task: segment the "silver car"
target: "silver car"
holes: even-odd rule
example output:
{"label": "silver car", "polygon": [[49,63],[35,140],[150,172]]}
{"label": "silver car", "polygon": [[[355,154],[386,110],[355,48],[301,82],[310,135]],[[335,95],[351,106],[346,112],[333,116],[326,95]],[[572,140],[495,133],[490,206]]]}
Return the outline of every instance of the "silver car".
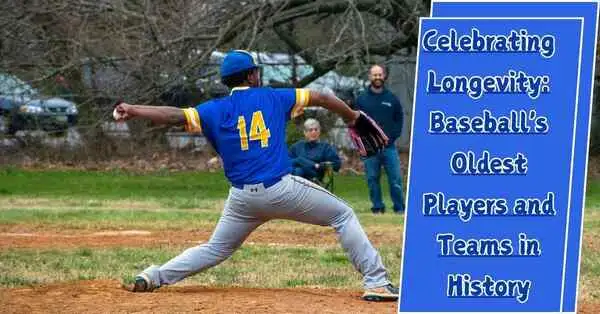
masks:
{"label": "silver car", "polygon": [[20,130],[42,130],[54,132],[63,132],[77,123],[78,109],[74,102],[58,97],[50,97],[41,95],[38,90],[13,75],[4,74],[0,74],[0,114],[6,125],[5,132],[13,134]]}

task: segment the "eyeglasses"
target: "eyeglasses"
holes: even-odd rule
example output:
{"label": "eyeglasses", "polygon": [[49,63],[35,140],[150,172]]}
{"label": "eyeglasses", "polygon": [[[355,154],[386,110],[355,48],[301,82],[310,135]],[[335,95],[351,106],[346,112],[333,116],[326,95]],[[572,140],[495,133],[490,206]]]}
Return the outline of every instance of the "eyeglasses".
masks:
{"label": "eyeglasses", "polygon": [[306,129],[306,132],[320,131],[320,129],[318,128],[308,128],[310,129]]}

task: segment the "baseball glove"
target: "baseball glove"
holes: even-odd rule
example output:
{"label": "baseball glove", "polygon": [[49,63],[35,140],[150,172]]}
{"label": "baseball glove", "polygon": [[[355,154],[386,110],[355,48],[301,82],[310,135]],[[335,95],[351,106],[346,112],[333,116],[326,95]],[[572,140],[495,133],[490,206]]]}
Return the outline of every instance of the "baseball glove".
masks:
{"label": "baseball glove", "polygon": [[360,115],[353,126],[349,127],[349,134],[360,155],[364,157],[369,157],[374,155],[381,151],[388,143],[389,139],[388,138],[376,122],[365,113],[359,110]]}

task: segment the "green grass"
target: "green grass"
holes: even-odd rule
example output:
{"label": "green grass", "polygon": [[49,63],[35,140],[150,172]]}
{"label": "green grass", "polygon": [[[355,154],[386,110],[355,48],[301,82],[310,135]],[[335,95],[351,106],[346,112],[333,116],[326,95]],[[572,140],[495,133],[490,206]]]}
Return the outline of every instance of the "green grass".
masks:
{"label": "green grass", "polygon": [[[84,200],[89,203],[100,205],[99,200],[132,200],[148,202],[157,202],[164,207],[179,209],[194,208],[204,208],[213,206],[216,200],[224,200],[228,194],[229,185],[222,172],[211,173],[205,172],[166,173],[162,172],[147,174],[137,174],[122,172],[50,171],[30,171],[11,168],[1,168],[0,173],[0,197],[54,198],[67,201]],[[337,175],[335,193],[345,200],[358,212],[368,212],[371,206],[368,200],[368,191],[364,177],[351,175]],[[384,197],[391,211],[391,203],[387,189],[387,182],[384,176],[381,181]]]}
{"label": "green grass", "polygon": [[589,180],[587,184],[586,191],[586,208],[600,208],[600,180]]}
{"label": "green grass", "polygon": [[22,196],[43,198],[117,200],[127,199],[148,201],[157,200],[167,206],[179,208],[186,207],[196,207],[201,204],[201,200],[214,200],[226,196],[228,186],[221,173],[171,173],[167,175],[163,173],[147,174],[137,174],[121,172],[52,171],[28,171],[5,168],[0,171],[0,195],[9,196]]}
{"label": "green grass", "polygon": [[[99,229],[190,230],[201,228],[206,229],[215,225],[220,215],[229,187],[222,173],[171,173],[135,174],[120,172],[46,171],[29,171],[7,168],[0,170],[0,202],[4,207],[0,212],[0,227],[38,228],[95,230]],[[278,287],[317,286],[322,287],[361,287],[360,276],[350,264],[341,249],[328,247],[277,247],[249,245],[243,247],[222,264],[185,280],[182,284],[190,283],[217,286]],[[75,249],[11,249],[0,251],[0,286],[9,287],[76,280],[121,278],[124,282],[150,264],[162,264],[187,247],[158,245],[151,248],[119,248],[93,249],[84,247]],[[336,193],[354,206],[364,226],[387,226],[388,230],[401,226],[402,218],[394,215],[378,216],[370,215],[365,178],[356,176],[338,176]],[[383,247],[381,253],[394,279],[399,277],[399,248]],[[274,232],[285,232],[286,228],[299,228],[288,221],[276,221],[268,223]]]}
{"label": "green grass", "polygon": [[[176,172],[172,173],[160,172],[145,174],[137,174],[118,171],[108,172],[66,171],[31,171],[12,168],[0,168],[0,197],[54,198],[72,202],[76,200],[85,201],[87,207],[100,206],[104,200],[130,200],[146,202],[157,202],[165,208],[178,209],[201,208],[214,207],[215,201],[225,199],[228,193],[229,185],[222,172]],[[335,193],[350,204],[356,212],[369,212],[370,204],[368,197],[367,186],[363,176],[347,175],[336,175],[336,188]],[[587,184],[586,207],[600,207],[600,180],[591,181]],[[391,206],[385,175],[382,179],[383,195],[387,205]]]}
{"label": "green grass", "polygon": [[[362,280],[345,256],[341,249],[303,248],[277,248],[262,246],[242,246],[232,257],[221,264],[184,280],[181,284],[221,286],[270,287],[268,288],[305,286],[318,287],[350,287],[360,289]],[[7,287],[87,279],[112,279],[119,278],[123,281],[130,281],[131,277],[153,263],[161,264],[182,251],[186,247],[168,247],[160,249],[146,249],[124,248],[98,249],[81,248],[72,250],[46,250],[12,249],[0,252],[0,286]],[[398,278],[400,261],[398,248],[384,247],[380,251],[384,263],[389,266],[391,278]]]}
{"label": "green grass", "polygon": [[[79,229],[94,230],[117,229],[172,230],[189,230],[201,228],[210,228],[216,225],[221,213],[221,209],[209,210],[133,210],[111,209],[76,209],[13,208],[0,211],[0,226],[8,227],[12,225],[20,225],[24,224],[42,229]],[[394,215],[376,216],[366,213],[359,213],[358,216],[363,226],[371,226],[378,225],[385,226],[389,229],[395,227],[400,228],[404,218]],[[276,228],[284,225],[291,225],[292,221],[276,220],[268,223]]]}
{"label": "green grass", "polygon": [[[104,229],[187,230],[212,228],[219,218],[229,187],[222,173],[165,173],[136,174],[121,172],[48,171],[28,171],[5,167],[0,173],[0,227],[18,229],[22,226],[90,230]],[[218,266],[184,280],[181,284],[197,284],[215,286],[275,287],[328,287],[361,288],[360,277],[339,248],[250,245],[245,245],[228,260]],[[13,287],[73,280],[100,279],[115,279],[130,280],[132,276],[150,264],[162,264],[187,247],[158,245],[150,248],[115,248],[95,249],[83,247],[63,250],[43,249],[12,249],[0,250],[0,287]],[[600,180],[588,182],[587,188],[584,232],[593,243],[584,243],[581,265],[581,283],[584,298],[600,299],[600,241],[600,215]],[[367,187],[363,176],[337,176],[336,193],[355,209],[363,226],[370,229],[389,233],[395,229],[401,236],[403,219],[394,215],[375,216],[370,214]],[[400,245],[379,248],[393,280],[399,279]],[[269,222],[269,230],[281,232],[298,227],[285,221]],[[386,202],[390,204],[385,178],[381,178]]]}
{"label": "green grass", "polygon": [[91,209],[45,209],[9,209],[0,211],[0,217],[1,225],[12,225],[23,224],[53,228],[61,227],[73,229],[88,229],[92,230],[105,229],[135,229],[166,230],[186,230],[215,225],[220,216],[220,212],[212,211],[195,211],[173,210],[167,211],[145,210],[113,210]]}

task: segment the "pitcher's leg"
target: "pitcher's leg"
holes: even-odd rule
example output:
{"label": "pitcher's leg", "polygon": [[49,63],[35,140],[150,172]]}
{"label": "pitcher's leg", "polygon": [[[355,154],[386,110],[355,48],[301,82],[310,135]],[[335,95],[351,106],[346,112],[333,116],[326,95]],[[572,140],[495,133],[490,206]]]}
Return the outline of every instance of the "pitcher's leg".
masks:
{"label": "pitcher's leg", "polygon": [[380,287],[389,284],[387,273],[380,256],[369,240],[352,209],[343,201],[316,184],[302,178],[292,176],[288,184],[280,188],[287,189],[288,193],[275,193],[283,196],[278,199],[273,211],[278,211],[278,218],[290,219],[296,221],[325,226],[334,227],[341,245],[355,268],[364,276],[363,281],[366,289]]}
{"label": "pitcher's leg", "polygon": [[250,221],[233,216],[225,215],[221,218],[209,242],[195,247],[189,248],[159,268],[160,280],[161,284],[173,284],[189,276],[221,263],[232,255],[241,245],[250,233],[264,222],[256,220]]}
{"label": "pitcher's leg", "polygon": [[236,207],[245,205],[239,201],[232,200],[231,195],[225,206],[224,212],[219,221],[208,243],[203,244],[195,247],[189,248],[160,267],[155,265],[149,267],[143,271],[140,275],[145,276],[150,280],[153,288],[157,288],[163,285],[173,284],[187,277],[220,263],[230,257],[241,245],[250,233],[265,221],[258,218],[253,218],[241,213],[244,212]]}
{"label": "pitcher's leg", "polygon": [[368,289],[389,284],[387,273],[380,256],[376,249],[372,245],[354,213],[350,209],[345,215],[341,215],[337,218],[332,226],[337,232],[341,245],[348,255],[355,268],[364,276],[363,281],[364,287]]}

